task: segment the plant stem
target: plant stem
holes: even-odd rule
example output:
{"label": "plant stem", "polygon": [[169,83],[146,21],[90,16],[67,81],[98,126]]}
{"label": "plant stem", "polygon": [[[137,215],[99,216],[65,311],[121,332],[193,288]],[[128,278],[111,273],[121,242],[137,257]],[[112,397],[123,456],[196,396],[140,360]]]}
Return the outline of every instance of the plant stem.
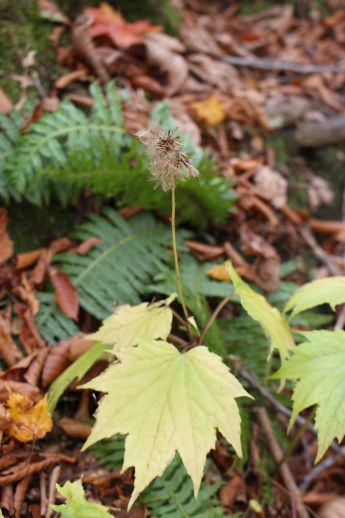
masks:
{"label": "plant stem", "polygon": [[315,414],[315,410],[312,410],[306,419],[303,425],[301,426],[291,442],[284,452],[282,457],[278,462],[275,468],[276,471],[286,460],[295,449],[299,442],[304,432],[308,429],[314,418]]}
{"label": "plant stem", "polygon": [[177,251],[176,234],[176,212],[175,191],[174,187],[171,192],[172,192],[172,207],[171,218],[172,238],[173,252],[174,258],[176,279],[179,297],[183,310],[186,322],[187,330],[190,341],[192,341],[193,338],[191,326],[189,321],[189,317],[186,304],[185,302],[180,275],[178,255]]}
{"label": "plant stem", "polygon": [[206,325],[202,331],[200,336],[199,339],[199,343],[202,344],[211,326],[214,322],[221,311],[225,306],[231,299],[233,295],[231,294],[223,299],[218,305],[210,317]]}

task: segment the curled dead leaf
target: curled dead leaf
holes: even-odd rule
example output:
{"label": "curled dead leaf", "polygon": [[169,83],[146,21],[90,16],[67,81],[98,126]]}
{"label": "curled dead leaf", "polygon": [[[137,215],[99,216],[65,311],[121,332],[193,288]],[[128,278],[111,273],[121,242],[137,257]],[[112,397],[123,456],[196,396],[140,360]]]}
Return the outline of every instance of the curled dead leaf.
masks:
{"label": "curled dead leaf", "polygon": [[92,425],[73,419],[66,417],[62,417],[57,423],[60,428],[70,437],[82,439],[86,440],[91,433]]}
{"label": "curled dead leaf", "polygon": [[18,393],[12,393],[9,397],[6,403],[9,416],[11,420],[7,429],[6,430],[6,434],[21,442],[27,442],[41,438],[43,438],[48,432],[52,430],[52,419],[48,409],[47,398],[46,396],[36,403],[34,404],[29,398]]}
{"label": "curled dead leaf", "polygon": [[278,173],[267,166],[262,166],[257,169],[254,177],[256,186],[256,191],[260,196],[266,200],[270,201],[274,207],[279,208],[287,204],[287,180]]}
{"label": "curled dead leaf", "polygon": [[42,383],[45,388],[56,379],[59,374],[61,374],[70,363],[68,356],[69,346],[69,341],[62,341],[57,345],[51,349],[45,362],[42,373]]}
{"label": "curled dead leaf", "polygon": [[54,267],[50,267],[49,270],[50,279],[55,289],[55,299],[57,304],[65,315],[74,320],[76,320],[78,315],[79,307],[79,297],[76,289],[72,283],[67,275],[62,271]]}
{"label": "curled dead leaf", "polygon": [[8,366],[13,366],[22,355],[19,349],[12,338],[11,334],[10,323],[7,319],[0,315],[0,357],[5,361]]}
{"label": "curled dead leaf", "polygon": [[13,250],[13,244],[7,232],[7,228],[8,220],[7,211],[3,206],[0,210],[0,265],[4,263],[12,256]]}
{"label": "curled dead leaf", "polygon": [[318,518],[343,518],[345,515],[345,497],[338,497],[322,506],[318,514]]}
{"label": "curled dead leaf", "polygon": [[173,95],[180,90],[187,78],[188,74],[188,67],[184,58],[180,55],[172,51],[170,41],[163,35],[155,33],[146,35],[145,42],[147,56],[147,61],[149,65],[154,65],[167,74],[167,83],[165,87],[165,94],[169,96]]}

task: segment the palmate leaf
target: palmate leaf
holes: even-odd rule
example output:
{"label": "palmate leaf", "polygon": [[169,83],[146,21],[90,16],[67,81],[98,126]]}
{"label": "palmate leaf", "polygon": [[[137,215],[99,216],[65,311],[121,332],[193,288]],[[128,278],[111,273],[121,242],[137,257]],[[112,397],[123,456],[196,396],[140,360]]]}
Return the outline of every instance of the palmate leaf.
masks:
{"label": "palmate leaf", "polygon": [[118,354],[121,363],[110,366],[107,371],[83,387],[108,393],[100,402],[95,426],[85,444],[84,449],[100,440],[118,433],[127,434],[123,470],[133,465],[136,469],[134,490],[129,503],[130,507],[137,497],[156,476],[160,476],[178,451],[194,485],[194,494],[197,495],[200,486],[206,455],[215,444],[217,428],[232,445],[237,453],[241,456],[240,427],[240,417],[235,398],[249,396],[218,356],[211,353],[204,347],[195,347],[183,355],[168,342],[154,340],[142,343],[136,348],[130,348]]}
{"label": "palmate leaf", "polygon": [[[109,315],[114,304],[139,304],[141,295],[144,291],[145,286],[156,274],[164,269],[166,263],[170,262],[170,256],[165,247],[170,245],[171,238],[169,228],[165,225],[155,220],[151,215],[141,213],[128,220],[124,220],[115,210],[105,209],[102,216],[94,215],[90,216],[89,221],[82,225],[76,234],[82,241],[95,236],[100,238],[102,242],[85,255],[81,256],[71,253],[62,254],[56,258],[61,267],[69,276],[79,295],[80,305],[96,318],[103,319]],[[182,236],[187,235],[180,232],[178,239],[180,245]]]}
{"label": "palmate leaf", "polygon": [[336,305],[345,303],[345,276],[334,276],[334,277],[319,279],[306,284],[296,290],[285,306],[284,311],[287,312],[291,311],[291,318],[292,318],[299,313],[322,304],[329,304],[334,311]]}
{"label": "palmate leaf", "polygon": [[147,340],[160,338],[166,339],[170,332],[172,323],[173,315],[169,305],[176,296],[172,295],[168,299],[151,304],[145,303],[135,306],[119,306],[114,314],[104,320],[100,329],[96,332],[88,336],[88,338],[99,341],[106,344],[113,345],[113,353],[116,354],[129,347],[137,345],[142,340]]}
{"label": "palmate leaf", "polygon": [[66,503],[61,505],[51,505],[51,508],[55,511],[61,513],[61,518],[112,518],[112,515],[107,512],[107,508],[100,504],[99,504],[85,500],[84,492],[81,480],[77,480],[73,482],[67,481],[64,486],[56,485],[58,492],[66,498]]}
{"label": "palmate leaf", "polygon": [[263,296],[257,293],[239,277],[229,261],[227,267],[236,291],[240,298],[241,304],[246,311],[252,318],[260,323],[265,333],[271,339],[271,353],[276,347],[282,359],[288,358],[289,353],[295,346],[293,338],[287,322],[282,314],[275,308],[271,306]]}
{"label": "palmate leaf", "polygon": [[313,405],[317,405],[315,424],[318,434],[318,450],[316,462],[320,460],[335,437],[340,442],[345,434],[345,331],[315,331],[300,333],[308,340],[294,349],[293,353],[272,378],[298,380],[295,387],[293,397],[293,411],[289,427],[291,428],[299,412]]}

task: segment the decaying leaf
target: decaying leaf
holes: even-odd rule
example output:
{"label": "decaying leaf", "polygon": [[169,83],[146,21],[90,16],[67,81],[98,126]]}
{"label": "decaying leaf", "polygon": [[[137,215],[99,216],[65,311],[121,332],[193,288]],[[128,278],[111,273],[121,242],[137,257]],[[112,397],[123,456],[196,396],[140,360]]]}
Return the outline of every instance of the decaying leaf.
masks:
{"label": "decaying leaf", "polygon": [[74,320],[76,320],[78,315],[79,307],[79,299],[77,291],[67,275],[59,269],[50,267],[49,270],[50,279],[55,289],[55,297],[57,304],[65,315]]}
{"label": "decaying leaf", "polygon": [[0,358],[6,362],[8,366],[14,365],[22,356],[20,350],[12,338],[11,333],[10,324],[9,320],[0,315]]}
{"label": "decaying leaf", "polygon": [[128,434],[125,447],[124,470],[131,466],[135,467],[135,487],[129,503],[129,508],[139,495],[156,476],[160,476],[178,451],[187,470],[193,481],[195,496],[198,493],[207,454],[215,445],[217,428],[233,446],[237,454],[241,456],[240,427],[240,415],[235,399],[244,396],[250,397],[217,355],[210,353],[206,347],[198,346],[182,354],[172,345],[164,341],[143,341],[137,348],[128,348],[117,355],[122,363],[114,363],[107,371],[82,387],[107,392],[99,406],[96,423],[89,438],[84,445],[84,449],[104,438],[118,434]]}
{"label": "decaying leaf", "polygon": [[175,297],[174,294],[167,299],[152,304],[144,303],[132,307],[127,305],[121,306],[116,310],[115,314],[105,319],[100,329],[96,332],[88,336],[88,338],[114,346],[113,349],[114,354],[136,345],[141,341],[161,338],[164,339],[169,335],[171,328],[173,315],[169,305]]}
{"label": "decaying leaf", "polygon": [[9,98],[1,88],[0,89],[0,112],[5,114],[9,113],[12,109],[13,108],[12,103]]}
{"label": "decaying leaf", "polygon": [[274,207],[279,208],[287,204],[287,180],[280,174],[267,166],[262,166],[257,169],[255,176],[255,181],[257,193],[266,200],[270,201]]}
{"label": "decaying leaf", "polygon": [[92,17],[93,23],[89,30],[89,33],[92,38],[101,37],[108,37],[113,44],[120,48],[125,48],[133,44],[141,41],[146,33],[152,32],[156,32],[161,30],[159,26],[155,26],[146,20],[142,20],[132,23],[126,22],[120,12],[113,9],[110,5],[105,2],[102,2],[99,8],[88,8],[85,12]]}
{"label": "decaying leaf", "polygon": [[13,244],[7,232],[7,224],[8,222],[7,211],[3,206],[0,210],[0,265],[4,263],[12,256],[13,250]]}
{"label": "decaying leaf", "polygon": [[290,330],[287,322],[282,314],[275,308],[271,306],[263,296],[257,293],[239,277],[229,261],[227,267],[236,291],[240,298],[242,306],[253,319],[259,322],[268,338],[271,340],[271,354],[274,349],[278,349],[281,358],[285,359],[289,356],[289,352],[294,349],[295,346],[292,334]]}
{"label": "decaying leaf", "polygon": [[213,96],[198,102],[194,102],[191,107],[193,112],[199,119],[205,123],[210,126],[215,126],[224,120],[226,115],[223,108],[221,102],[218,97]]}
{"label": "decaying leaf", "polygon": [[57,491],[66,498],[66,503],[61,505],[51,505],[52,509],[60,513],[62,518],[82,517],[103,518],[112,518],[112,515],[109,514],[104,506],[93,502],[87,501],[85,498],[81,480],[77,480],[73,482],[67,481],[63,486],[57,485]]}
{"label": "decaying leaf", "polygon": [[11,421],[6,431],[7,435],[21,442],[27,442],[42,438],[50,431],[52,430],[52,419],[48,409],[47,400],[46,396],[35,404],[28,398],[18,393],[12,393],[7,400],[8,413],[11,419]]}

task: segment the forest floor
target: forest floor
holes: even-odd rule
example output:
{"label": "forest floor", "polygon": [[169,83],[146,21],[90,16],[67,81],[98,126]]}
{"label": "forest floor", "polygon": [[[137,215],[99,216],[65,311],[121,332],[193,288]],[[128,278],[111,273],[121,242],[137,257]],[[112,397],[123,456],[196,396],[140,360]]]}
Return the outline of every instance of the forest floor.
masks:
{"label": "forest floor", "polygon": [[[276,3],[187,0],[138,2],[137,10],[130,2],[0,1],[0,295],[0,434],[2,453],[0,460],[0,508],[4,516],[59,516],[49,505],[64,502],[55,485],[82,478],[86,498],[105,505],[113,517],[273,517],[345,517],[345,447],[333,442],[320,464],[313,464],[317,449],[317,434],[309,411],[287,432],[291,408],[291,384],[277,394],[277,384],[267,379],[279,366],[275,354],[268,362],[269,344],[260,327],[247,316],[236,301],[226,302],[205,344],[223,357],[255,400],[241,405],[243,459],[220,437],[209,456],[199,503],[194,500],[191,483],[176,459],[162,479],[156,480],[130,512],[126,510],[133,485],[133,469],[121,473],[123,439],[110,439],[84,453],[80,450],[91,429],[98,396],[90,390],[77,390],[78,386],[104,370],[108,363],[104,356],[89,360],[94,341],[87,338],[116,305],[135,304],[175,291],[169,229],[170,198],[154,189],[148,180],[147,163],[135,134],[153,121],[182,135],[183,147],[201,174],[195,187],[188,181],[177,190],[178,235],[182,277],[189,307],[202,328],[227,292],[230,279],[224,264],[229,259],[243,278],[281,309],[296,288],[309,280],[345,274],[345,151],[345,7],[341,0]],[[334,314],[324,306],[293,322],[294,330],[344,329],[345,313],[341,305]],[[48,392],[49,413],[39,406]],[[54,384],[67,371],[62,390]],[[140,232],[148,233],[145,242],[134,241]],[[127,238],[134,239],[133,248],[121,245]],[[148,243],[155,260],[147,259]],[[186,334],[177,328],[178,340]],[[175,300],[174,311],[182,309]]]}

